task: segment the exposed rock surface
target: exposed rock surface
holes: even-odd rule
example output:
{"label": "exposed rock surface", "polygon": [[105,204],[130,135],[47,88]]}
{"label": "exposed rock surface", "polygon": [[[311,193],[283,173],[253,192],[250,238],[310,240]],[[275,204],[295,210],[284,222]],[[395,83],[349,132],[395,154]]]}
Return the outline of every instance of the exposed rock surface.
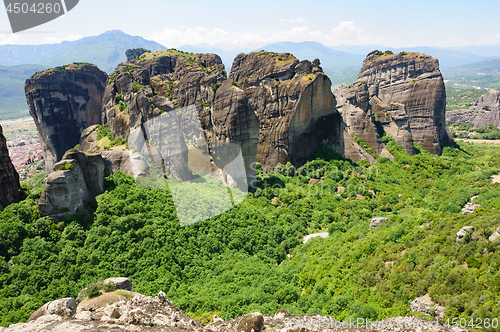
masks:
{"label": "exposed rock surface", "polygon": [[286,53],[279,54],[261,51],[248,54],[240,54],[235,58],[229,77],[217,91],[212,117],[214,137],[218,141],[230,141],[241,145],[248,173],[253,162],[259,162],[265,171],[274,170],[279,163],[284,164],[289,161],[296,165],[300,165],[300,159],[308,156],[325,143],[338,152],[343,153],[343,124],[341,116],[336,110],[336,101],[330,89],[331,83],[329,79],[322,71],[317,59],[312,62],[305,60],[300,62],[293,55]]}
{"label": "exposed rock surface", "polygon": [[127,62],[130,62],[134,60],[138,57],[145,53],[150,52],[149,50],[142,48],[137,48],[133,49],[128,49],[125,54],[126,54]]}
{"label": "exposed rock surface", "polygon": [[474,230],[474,226],[463,226],[456,234],[457,236],[456,241],[457,243],[461,243],[464,241],[467,234],[472,234],[472,233]]}
{"label": "exposed rock surface", "polygon": [[70,64],[70,65],[47,70],[36,74],[31,78],[26,80],[25,91],[30,113],[34,120],[38,130],[44,156],[47,174],[51,172],[53,164],[61,160],[66,151],[79,143],[80,135],[84,129],[91,125],[101,123],[102,100],[106,85],[107,75],[95,66],[88,64]]}
{"label": "exposed rock surface", "polygon": [[303,244],[307,243],[310,239],[316,237],[326,238],[330,235],[329,234],[328,232],[324,232],[322,233],[318,233],[310,234],[304,237],[303,242]]}
{"label": "exposed rock surface", "polygon": [[494,233],[492,233],[488,239],[488,241],[493,242],[491,241],[495,241],[498,238],[500,237],[500,227],[498,227]]}
{"label": "exposed rock surface", "polygon": [[111,283],[115,288],[115,290],[121,289],[125,290],[132,291],[132,285],[131,281],[127,278],[123,277],[118,277],[114,278],[109,278],[103,281],[105,282],[102,283],[106,284]]}
{"label": "exposed rock surface", "polygon": [[[445,125],[445,88],[437,59],[424,54],[413,52],[409,53],[391,54],[372,51],[364,61],[357,80],[351,87],[344,85],[334,92],[339,100],[338,107],[343,114],[346,123],[347,133],[358,136],[367,143],[379,154],[383,156],[385,152],[379,135],[384,131],[387,135],[392,137],[410,154],[414,154],[413,141],[429,152],[439,155],[442,151],[441,143],[448,144],[452,142]],[[359,154],[354,152],[353,159],[364,159]],[[346,147],[346,157],[352,158],[349,152]]]}
{"label": "exposed rock surface", "polygon": [[376,217],[375,219],[374,217],[370,223],[369,229],[371,230],[376,228],[377,227],[382,223],[388,221],[388,218],[382,217]]}
{"label": "exposed rock surface", "polygon": [[28,322],[36,321],[39,318],[43,316],[54,315],[59,316],[64,318],[71,317],[76,313],[77,305],[76,301],[72,298],[65,298],[49,302],[45,304],[32,314],[28,320]]}
{"label": "exposed rock surface", "polygon": [[11,160],[9,156],[9,153],[5,136],[3,134],[3,130],[0,125],[0,210],[4,209],[8,205],[18,200],[19,196],[20,183],[19,182],[19,176],[13,165]]}
{"label": "exposed rock surface", "polygon": [[149,166],[143,156],[138,153],[132,151],[127,147],[115,147],[107,150],[100,147],[97,135],[97,124],[88,128],[83,131],[80,140],[80,146],[79,151],[91,153],[96,153],[101,155],[105,163],[105,167],[104,176],[106,177],[118,171],[131,175],[137,178],[147,178],[149,175]]}
{"label": "exposed rock surface", "polygon": [[433,302],[428,294],[424,295],[424,296],[414,299],[410,305],[410,310],[413,311],[422,313],[426,315],[429,315],[443,319],[445,318],[445,307],[438,305]]}
{"label": "exposed rock surface", "polygon": [[42,216],[61,214],[71,214],[83,210],[85,205],[98,195],[104,193],[104,176],[105,164],[103,158],[99,155],[91,155],[71,149],[66,152],[61,161],[53,165],[53,172],[47,177],[44,191],[39,201],[38,206],[39,211]]}
{"label": "exposed rock surface", "polygon": [[477,209],[482,208],[481,205],[477,204],[473,204],[473,200],[479,196],[473,196],[466,204],[462,209],[462,214],[466,215],[469,214],[474,213]]}
{"label": "exposed rock surface", "polygon": [[485,127],[491,125],[498,127],[500,126],[500,92],[492,90],[485,93],[485,94],[478,98],[474,105],[468,109],[454,110],[446,112],[446,121],[450,121],[457,124],[464,123],[472,123],[476,129],[477,128]]}

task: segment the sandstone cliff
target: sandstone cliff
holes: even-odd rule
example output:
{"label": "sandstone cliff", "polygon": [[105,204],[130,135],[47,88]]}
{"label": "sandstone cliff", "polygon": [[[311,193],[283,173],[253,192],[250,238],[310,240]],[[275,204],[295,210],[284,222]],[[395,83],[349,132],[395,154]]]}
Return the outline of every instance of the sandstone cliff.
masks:
{"label": "sandstone cliff", "polygon": [[53,172],[48,175],[44,191],[38,203],[38,210],[42,216],[62,214],[71,214],[83,211],[86,204],[98,195],[104,192],[105,163],[103,159],[100,155],[89,155],[72,149],[66,152],[61,161],[53,165]]}
{"label": "sandstone cliff", "polygon": [[468,109],[462,110],[454,110],[446,112],[446,121],[450,121],[457,124],[464,123],[472,123],[476,129],[477,128],[485,127],[491,125],[498,127],[500,126],[500,91],[488,91],[483,96],[479,97],[473,106]]}
{"label": "sandstone cliff", "polygon": [[59,161],[67,150],[78,144],[82,131],[90,125],[101,123],[102,100],[106,84],[107,75],[95,66],[88,64],[71,64],[41,72],[26,80],[25,91],[30,113],[34,120],[38,130],[45,159],[47,173],[51,172],[53,164]]}
{"label": "sandstone cliff", "polygon": [[[351,87],[343,86],[334,93],[344,101],[338,105],[344,116],[347,132],[363,139],[379,154],[384,154],[384,148],[379,135],[383,132],[392,137],[410,154],[414,154],[413,141],[429,152],[439,155],[442,151],[442,144],[452,144],[445,125],[445,89],[443,79],[439,69],[438,60],[430,56],[416,52],[394,54],[387,52],[374,51],[370,53],[364,61],[357,80]],[[346,157],[350,157],[346,152]]]}
{"label": "sandstone cliff", "polygon": [[312,62],[305,60],[300,62],[290,53],[274,53],[261,51],[248,54],[240,54],[235,58],[229,77],[217,91],[214,108],[212,114],[214,140],[236,142],[241,146],[248,173],[254,161],[261,163],[266,172],[274,170],[279,163],[284,164],[289,161],[299,166],[302,158],[306,158],[324,143],[338,152],[343,153],[342,119],[336,108],[336,101],[331,91],[331,81],[322,71],[317,59]]}
{"label": "sandstone cliff", "polygon": [[11,160],[9,156],[9,153],[5,136],[3,134],[3,130],[0,125],[0,210],[4,209],[8,205],[18,200],[20,186],[19,181],[19,176],[13,165]]}

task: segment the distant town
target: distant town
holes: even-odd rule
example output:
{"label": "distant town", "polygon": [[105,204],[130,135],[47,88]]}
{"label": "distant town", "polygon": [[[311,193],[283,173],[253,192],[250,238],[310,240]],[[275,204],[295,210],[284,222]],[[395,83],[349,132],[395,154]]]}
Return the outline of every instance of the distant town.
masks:
{"label": "distant town", "polygon": [[7,144],[10,156],[17,172],[18,172],[21,180],[25,180],[42,171],[43,171],[43,158],[41,146],[36,126],[31,118],[25,118],[17,120],[0,122],[3,129],[3,133],[7,140]]}

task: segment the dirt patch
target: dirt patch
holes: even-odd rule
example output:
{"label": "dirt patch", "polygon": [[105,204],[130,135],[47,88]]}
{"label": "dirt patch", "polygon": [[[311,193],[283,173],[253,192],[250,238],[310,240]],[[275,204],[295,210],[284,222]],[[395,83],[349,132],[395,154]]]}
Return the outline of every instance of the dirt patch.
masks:
{"label": "dirt patch", "polygon": [[500,174],[495,174],[497,175],[493,175],[492,178],[492,183],[500,183]]}

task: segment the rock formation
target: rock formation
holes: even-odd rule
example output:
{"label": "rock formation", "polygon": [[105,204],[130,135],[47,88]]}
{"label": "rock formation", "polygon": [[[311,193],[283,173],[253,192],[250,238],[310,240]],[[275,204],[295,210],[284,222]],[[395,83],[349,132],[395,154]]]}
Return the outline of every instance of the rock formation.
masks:
{"label": "rock formation", "polygon": [[424,295],[424,296],[414,299],[410,305],[410,310],[413,311],[436,317],[443,319],[445,318],[445,307],[438,305],[433,302],[428,294]]}
{"label": "rock formation", "polygon": [[274,170],[279,163],[284,164],[289,161],[296,165],[301,165],[300,160],[307,157],[324,143],[338,152],[343,153],[342,118],[335,108],[337,102],[330,89],[331,83],[328,77],[323,73],[318,58],[312,62],[305,60],[300,62],[292,55],[288,53],[279,54],[261,51],[248,54],[240,54],[235,58],[229,77],[217,91],[212,115],[214,139],[218,141],[226,141],[235,142],[241,146],[248,173],[253,162],[258,161],[266,172]]}
{"label": "rock formation", "polygon": [[472,123],[476,129],[477,128],[485,127],[491,125],[498,127],[500,126],[500,91],[491,91],[485,92],[485,94],[478,98],[474,105],[468,109],[460,110],[454,110],[446,112],[446,120],[457,124],[464,123]]}
{"label": "rock formation", "polygon": [[474,226],[464,226],[455,234],[457,235],[456,242],[458,244],[462,243],[466,240],[465,237],[469,234],[471,236],[474,230]]}
{"label": "rock formation", "polygon": [[462,214],[466,215],[469,214],[474,213],[477,209],[482,208],[481,205],[477,204],[473,204],[474,199],[478,197],[479,196],[473,196],[466,204],[462,209]]}
{"label": "rock formation", "polygon": [[[194,320],[164,297],[164,293],[161,290],[156,298],[125,290],[107,292],[95,298],[86,298],[76,306],[77,302],[70,298],[53,301],[44,305],[32,315],[27,323],[18,323],[6,328],[0,327],[0,332],[51,331],[55,332],[70,331],[78,332],[89,331],[148,331],[157,332],[161,331],[208,332],[260,332],[265,330],[272,331],[294,332],[309,331],[326,331],[337,332],[346,331],[359,332],[368,330],[376,332],[380,331],[411,332],[443,332],[451,330],[436,320],[430,321],[412,316],[391,318],[376,322],[361,320],[341,322],[329,316],[321,316],[317,314],[294,316],[284,309],[280,309],[273,315],[256,312],[232,319],[227,320],[217,319],[205,326],[200,322]],[[470,330],[455,325],[452,329],[455,332],[465,332]],[[411,306],[415,307],[415,300]]]}
{"label": "rock formation", "polygon": [[5,136],[3,134],[3,129],[0,125],[0,210],[4,209],[8,205],[18,200],[19,194],[20,185],[19,180],[19,176],[13,165],[11,160],[9,156],[9,153]]}
{"label": "rock formation", "polygon": [[[351,86],[343,85],[334,92],[339,100],[338,109],[342,112],[346,126],[346,137],[352,135],[361,138],[377,153],[382,156],[388,156],[385,147],[379,137],[383,132],[390,136],[410,154],[414,154],[413,142],[417,143],[427,151],[436,154],[441,154],[442,150],[441,144],[451,144],[452,142],[445,125],[445,88],[437,59],[427,55],[415,52],[394,54],[387,52],[372,51],[364,61],[356,82]],[[358,149],[348,148],[346,138],[346,157],[358,160],[367,158]]]}
{"label": "rock formation", "polygon": [[126,54],[127,62],[130,62],[134,60],[138,57],[145,53],[150,52],[152,52],[148,50],[143,48],[138,48],[134,49],[130,49],[126,51]]}
{"label": "rock formation", "polygon": [[48,175],[44,191],[38,203],[38,210],[42,216],[62,214],[72,214],[83,210],[86,204],[98,195],[104,193],[104,179],[105,163],[103,159],[100,155],[92,155],[84,153],[71,149],[64,154],[61,161],[53,165],[53,172]]}
{"label": "rock formation", "polygon": [[382,223],[388,221],[388,218],[382,217],[375,217],[377,218],[373,218],[370,223],[369,228],[371,230],[375,229],[377,227]]}
{"label": "rock formation", "polygon": [[74,147],[79,142],[80,136],[84,129],[91,125],[101,123],[102,100],[106,86],[107,75],[95,66],[88,64],[75,64],[68,65],[47,70],[36,74],[26,80],[25,91],[30,113],[34,120],[38,130],[45,159],[45,166],[47,173],[51,172],[53,164],[59,161],[67,150]]}
{"label": "rock formation", "polygon": [[[132,132],[143,127],[146,122],[176,110],[184,141],[208,143],[215,165],[220,168],[220,159],[214,146],[223,143],[237,143],[241,148],[248,174],[252,173],[253,162],[258,161],[268,171],[273,170],[280,163],[284,164],[289,161],[297,164],[325,143],[338,152],[343,153],[342,118],[335,108],[336,102],[330,89],[331,83],[319,66],[319,60],[300,62],[289,53],[279,54],[264,51],[238,55],[234,61],[228,80],[220,57],[213,54],[195,54],[169,50],[143,54],[130,63],[120,64],[112,75],[103,100],[103,123],[108,123],[114,135],[128,139]],[[188,165],[188,147],[180,146],[178,151],[174,151],[178,158],[178,165]],[[198,119],[181,116],[177,109],[191,105],[195,107]],[[203,138],[194,130],[196,121],[201,125]],[[168,141],[182,143],[182,138],[172,137]],[[177,169],[178,176],[184,174],[186,170]],[[160,148],[159,155],[168,154]]]}

